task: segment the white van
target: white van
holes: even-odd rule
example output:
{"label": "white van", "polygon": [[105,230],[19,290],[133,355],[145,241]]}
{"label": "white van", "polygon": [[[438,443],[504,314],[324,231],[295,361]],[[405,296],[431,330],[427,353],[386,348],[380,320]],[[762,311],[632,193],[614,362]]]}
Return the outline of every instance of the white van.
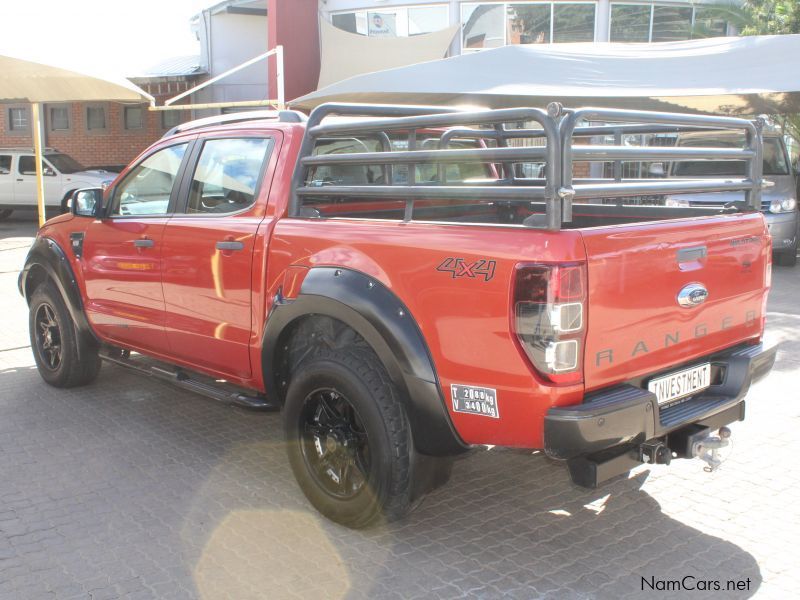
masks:
{"label": "white van", "polygon": [[[74,159],[68,155],[53,149],[45,149],[43,159],[45,202],[46,207],[60,209],[63,213],[67,208],[67,202],[74,190],[89,187],[106,187],[112,183],[118,173],[101,170],[87,170]],[[16,209],[35,207],[37,202],[34,151],[30,148],[0,148],[0,219],[6,218]]]}

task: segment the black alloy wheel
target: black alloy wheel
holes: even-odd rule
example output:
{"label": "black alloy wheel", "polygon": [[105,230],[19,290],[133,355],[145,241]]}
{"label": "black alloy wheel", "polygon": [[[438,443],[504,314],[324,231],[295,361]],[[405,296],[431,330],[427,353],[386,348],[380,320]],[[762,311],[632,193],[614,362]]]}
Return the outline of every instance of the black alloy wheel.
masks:
{"label": "black alloy wheel", "polygon": [[88,335],[81,335],[77,328],[60,292],[49,279],[37,286],[30,296],[29,329],[30,341],[38,371],[45,382],[55,387],[66,388],[88,384],[96,378],[101,366],[97,343]]}
{"label": "black alloy wheel", "polygon": [[34,318],[36,349],[42,359],[43,366],[53,371],[57,371],[60,367],[62,363],[62,344],[60,327],[56,319],[53,307],[46,303],[41,303],[38,307]]}
{"label": "black alloy wheel", "polygon": [[345,500],[354,498],[364,490],[369,475],[371,463],[369,440],[361,419],[355,408],[344,395],[333,389],[320,389],[309,394],[305,400],[302,415],[303,428],[301,446],[304,459],[312,476],[323,490],[335,498]]}

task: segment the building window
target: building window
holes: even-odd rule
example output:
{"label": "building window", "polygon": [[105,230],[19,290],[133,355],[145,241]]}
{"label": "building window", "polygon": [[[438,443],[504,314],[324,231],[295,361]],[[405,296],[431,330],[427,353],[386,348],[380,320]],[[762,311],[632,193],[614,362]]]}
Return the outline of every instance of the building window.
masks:
{"label": "building window", "polygon": [[507,11],[507,40],[509,44],[528,44],[549,43],[551,39],[551,9],[549,4],[509,4]]}
{"label": "building window", "polygon": [[595,38],[596,5],[591,2],[513,2],[509,3],[462,3],[461,21],[463,34],[462,49],[469,50],[498,47],[505,45],[574,42],[592,42]]}
{"label": "building window", "polygon": [[12,107],[8,109],[8,130],[14,132],[28,132],[30,125],[27,107]]}
{"label": "building window", "polygon": [[695,8],[694,23],[692,32],[694,38],[717,37],[723,37],[728,35],[728,24],[724,15],[725,7],[716,7],[712,6],[702,7],[699,6]]}
{"label": "building window", "polygon": [[173,110],[167,110],[165,111],[161,111],[161,124],[163,129],[170,129],[182,123],[183,121],[183,111]]}
{"label": "building window", "polygon": [[449,27],[449,8],[446,6],[433,6],[429,7],[408,8],[408,36],[419,35],[436,31]]}
{"label": "building window", "polygon": [[51,131],[65,131],[70,129],[70,106],[54,106],[49,108],[49,125]]}
{"label": "building window", "polygon": [[559,3],[553,5],[553,42],[558,43],[585,42],[593,42],[595,29],[595,4],[567,4]]}
{"label": "building window", "polygon": [[637,5],[613,4],[611,8],[610,23],[610,41],[621,42],[648,42],[650,35],[651,5]]}
{"label": "building window", "polygon": [[504,4],[486,4],[482,5],[462,5],[463,49],[497,48],[505,45],[504,29],[505,30],[506,11]]}
{"label": "building window", "polygon": [[404,37],[418,35],[444,29],[449,26],[449,7],[445,5],[434,5],[418,7],[390,7],[377,11],[350,11],[331,15],[331,23],[338,28],[351,33],[375,37]]}
{"label": "building window", "polygon": [[728,24],[725,18],[725,7],[716,7],[711,5],[694,7],[668,4],[652,4],[620,2],[615,2],[611,5],[609,40],[613,42],[653,42],[678,41],[699,38],[725,36],[728,32]]}
{"label": "building window", "polygon": [[124,106],[124,126],[126,130],[142,129],[143,125],[143,108],[140,106]]}
{"label": "building window", "polygon": [[691,38],[692,29],[693,7],[665,6],[661,6],[655,5],[653,13],[653,22],[651,38],[651,42],[657,42],[687,40]]}
{"label": "building window", "polygon": [[86,109],[86,123],[87,129],[91,131],[100,130],[106,130],[106,114],[105,107],[101,106],[88,106]]}

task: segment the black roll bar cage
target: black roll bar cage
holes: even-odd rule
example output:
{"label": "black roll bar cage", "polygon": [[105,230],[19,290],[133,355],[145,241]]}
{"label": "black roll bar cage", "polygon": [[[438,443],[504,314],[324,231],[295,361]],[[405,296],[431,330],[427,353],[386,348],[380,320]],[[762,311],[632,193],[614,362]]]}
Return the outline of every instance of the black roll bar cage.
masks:
{"label": "black roll bar cage", "polygon": [[[760,210],[762,181],[762,120],[751,121],[737,118],[673,113],[596,108],[566,109],[554,102],[544,110],[536,108],[485,109],[465,111],[447,107],[329,103],[317,107],[309,116],[293,177],[289,216],[300,216],[303,198],[362,198],[404,200],[404,221],[411,221],[415,201],[422,199],[460,200],[477,199],[518,203],[544,202],[545,214],[525,221],[527,225],[556,231],[572,219],[572,200],[702,192],[744,191],[747,207]],[[621,161],[686,161],[690,160],[742,160],[747,164],[745,177],[714,177],[690,179],[622,179]],[[623,134],[674,133],[723,130],[741,130],[745,137],[745,148],[697,147],[647,147],[621,145]],[[382,166],[384,177],[383,185],[307,185],[308,169],[336,165]],[[502,168],[502,178],[492,182],[449,184],[446,175],[446,165],[466,162],[499,164]],[[381,151],[314,155],[315,144],[324,139],[340,139],[349,137],[372,137],[378,139]],[[614,180],[572,179],[575,161],[614,162]],[[533,179],[515,176],[513,164],[544,162],[544,177]],[[416,150],[418,130],[442,130],[437,149]],[[415,165],[430,164],[438,166],[438,184],[416,182]],[[494,147],[451,149],[450,144],[458,139],[495,141]],[[575,137],[614,136],[614,145],[575,144]],[[404,132],[408,141],[408,150],[393,150],[388,132]],[[393,183],[392,168],[397,165],[408,165],[408,180],[402,184]],[[544,138],[544,146],[510,146],[508,141],[520,138]],[[506,128],[507,123],[536,123],[542,128]],[[348,116],[347,120],[322,123],[326,118]],[[581,122],[606,124],[578,126]]]}

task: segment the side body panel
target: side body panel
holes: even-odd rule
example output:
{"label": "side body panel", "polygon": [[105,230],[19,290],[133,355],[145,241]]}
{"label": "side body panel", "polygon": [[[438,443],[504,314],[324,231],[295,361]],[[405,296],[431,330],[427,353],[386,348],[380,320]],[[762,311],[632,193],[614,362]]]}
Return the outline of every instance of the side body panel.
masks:
{"label": "side body panel", "polygon": [[[268,273],[269,298],[275,297],[284,284],[284,272],[290,265],[310,267],[339,266],[364,274],[384,284],[403,304],[417,323],[428,346],[448,410],[457,431],[466,444],[482,443],[523,447],[541,447],[544,413],[552,406],[578,402],[583,395],[583,385],[556,387],[543,385],[522,355],[511,329],[509,306],[515,266],[520,262],[549,261],[580,261],[586,258],[578,232],[547,233],[542,231],[460,225],[437,225],[383,221],[310,220],[280,219],[273,234]],[[496,389],[499,418],[455,412],[450,395],[452,384]],[[447,269],[456,262],[460,268]]]}
{"label": "side body panel", "polygon": [[[163,231],[168,217],[150,217],[145,218],[105,219],[93,221],[86,230],[83,252],[82,267],[86,295],[85,307],[88,319],[98,333],[109,341],[162,352],[167,346],[164,324],[164,299],[161,281]],[[136,240],[151,240],[153,247],[135,247]]]}

